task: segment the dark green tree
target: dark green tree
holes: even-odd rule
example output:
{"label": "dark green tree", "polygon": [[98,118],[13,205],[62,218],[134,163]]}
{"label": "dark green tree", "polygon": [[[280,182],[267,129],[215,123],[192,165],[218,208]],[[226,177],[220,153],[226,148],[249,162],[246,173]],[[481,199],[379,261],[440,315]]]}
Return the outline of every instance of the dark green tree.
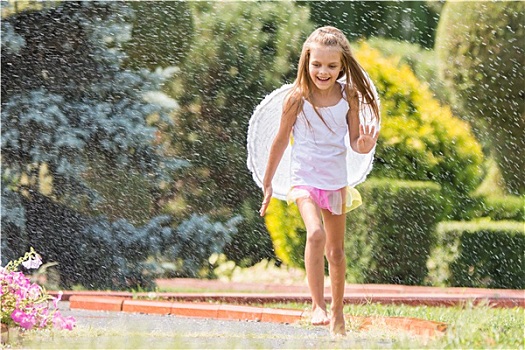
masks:
{"label": "dark green tree", "polygon": [[423,47],[432,48],[434,44],[435,34],[441,8],[440,3],[428,1],[312,1],[307,3],[311,9],[311,20],[318,25],[333,25],[341,29],[352,42],[361,38],[380,37],[416,43]]}
{"label": "dark green tree", "polygon": [[192,40],[192,17],[188,2],[168,1],[129,1],[125,4],[132,9],[134,14],[132,21],[132,31],[130,40],[125,43],[124,48],[129,57],[125,60],[125,65],[136,69],[145,67],[153,70],[159,67],[177,66],[186,54]]}
{"label": "dark green tree", "polygon": [[438,56],[441,76],[453,93],[455,107],[462,111],[466,118],[474,122],[481,131],[482,139],[489,142],[499,166],[509,192],[515,194],[525,194],[525,177],[522,172],[525,167],[525,158],[523,154],[525,145],[525,2],[450,2],[445,5],[439,25],[436,42],[436,51]]}
{"label": "dark green tree", "polygon": [[249,119],[254,109],[266,94],[286,82],[291,82],[295,73],[294,66],[298,60],[302,43],[312,28],[308,20],[308,9],[296,6],[292,3],[276,2],[248,3],[240,2],[217,3],[193,3],[195,33],[193,42],[173,85],[173,93],[181,107],[174,115],[175,129],[172,133],[172,144],[178,156],[187,159],[192,165],[187,174],[180,180],[178,197],[185,209],[196,213],[207,213],[216,218],[239,214],[245,217],[234,240],[227,250],[229,257],[239,262],[246,258],[248,264],[271,255],[271,243],[263,221],[257,214],[261,199],[261,191],[255,184],[246,166],[246,138]]}

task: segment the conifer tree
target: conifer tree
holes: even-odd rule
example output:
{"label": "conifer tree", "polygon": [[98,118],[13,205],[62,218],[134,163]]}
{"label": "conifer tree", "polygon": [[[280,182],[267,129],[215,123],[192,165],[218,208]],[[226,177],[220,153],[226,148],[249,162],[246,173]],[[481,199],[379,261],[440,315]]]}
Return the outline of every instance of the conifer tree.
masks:
{"label": "conifer tree", "polygon": [[[184,230],[188,225],[173,230],[170,218],[153,212],[144,212],[145,219],[141,226],[135,225],[125,218],[94,215],[91,209],[104,199],[94,190],[93,181],[108,181],[104,178],[88,180],[95,164],[103,164],[109,178],[119,173],[142,178],[152,190],[172,179],[172,173],[187,163],[167,156],[155,141],[157,120],[166,120],[168,110],[150,100],[166,77],[161,70],[154,72],[144,69],[133,70],[121,68],[126,56],[122,47],[131,37],[133,10],[123,2],[60,2],[55,6],[38,11],[13,14],[2,21],[2,225],[2,262],[17,257],[31,245],[48,261],[58,262],[62,286],[67,287],[80,283],[87,288],[123,288],[151,286],[152,269],[144,263],[148,257],[166,253],[176,260],[172,253],[192,236]],[[223,245],[206,246],[193,258],[202,266],[211,253],[219,251],[235,230],[236,221],[232,219],[225,224],[215,223],[205,216],[191,217],[191,232],[204,230],[212,224]],[[43,193],[42,176],[44,168],[52,182],[48,193]]]}

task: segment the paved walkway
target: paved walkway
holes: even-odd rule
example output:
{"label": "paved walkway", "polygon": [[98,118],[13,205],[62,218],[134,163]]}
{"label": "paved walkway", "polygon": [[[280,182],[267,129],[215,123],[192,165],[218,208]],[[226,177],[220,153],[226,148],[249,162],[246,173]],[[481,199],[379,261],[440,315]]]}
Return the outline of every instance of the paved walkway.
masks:
{"label": "paved walkway", "polygon": [[[73,309],[62,312],[66,315],[73,315],[77,321],[77,327],[88,331],[82,331],[67,343],[61,343],[55,339],[39,340],[37,348],[72,349],[338,349],[361,348],[390,348],[394,341],[387,336],[371,340],[368,335],[356,332],[340,339],[331,338],[327,327],[310,327],[303,324],[283,324],[279,323],[180,317],[171,315],[152,315],[133,313]],[[69,306],[65,303],[60,307],[65,309]],[[30,343],[23,348],[32,348]]]}
{"label": "paved walkway", "polygon": [[[72,315],[78,320],[74,338],[35,338],[32,343],[24,343],[25,349],[207,349],[306,349],[391,348],[399,345],[399,333],[406,335],[407,339],[422,336],[426,339],[444,334],[447,325],[437,322],[397,317],[372,318],[347,316],[348,320],[360,330],[368,328],[369,332],[349,331],[349,336],[339,339],[330,338],[328,327],[313,327],[309,325],[306,311],[275,309],[253,306],[248,304],[267,302],[309,301],[308,291],[304,285],[289,285],[229,283],[190,279],[157,280],[158,287],[185,290],[204,290],[208,292],[188,293],[164,293],[86,292],[68,291],[64,293],[61,309],[65,315]],[[441,288],[382,285],[347,285],[344,299],[348,303],[363,303],[374,302],[419,305],[452,305],[468,301],[489,303],[497,307],[525,306],[525,290],[495,290],[472,288]],[[374,329],[380,329],[381,336],[371,336]],[[139,294],[144,299],[132,299]],[[144,300],[152,297],[156,300]]]}

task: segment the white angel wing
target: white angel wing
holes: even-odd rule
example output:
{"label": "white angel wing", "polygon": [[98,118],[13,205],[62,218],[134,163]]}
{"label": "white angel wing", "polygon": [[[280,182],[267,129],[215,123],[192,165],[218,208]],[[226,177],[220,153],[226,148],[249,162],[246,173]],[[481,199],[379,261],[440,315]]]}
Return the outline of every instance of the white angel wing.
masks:
{"label": "white angel wing", "polygon": [[[252,174],[254,180],[261,189],[263,188],[263,180],[272,143],[278,131],[284,100],[293,84],[286,84],[267,95],[256,108],[250,119],[247,138],[247,148],[248,152],[247,165]],[[356,153],[350,146],[348,134],[344,140],[347,147],[347,162],[348,184],[353,187],[364,181],[372,168],[375,148],[367,154]],[[291,145],[288,146],[285,151],[272,181],[273,197],[284,200],[291,186],[290,170],[291,164]],[[376,122],[370,107],[360,103],[360,122],[364,125],[375,124],[379,126]],[[370,81],[376,97],[379,101],[375,87]]]}
{"label": "white angel wing", "polygon": [[[247,163],[249,169],[252,173],[253,178],[259,187],[263,188],[263,182],[265,170],[269,155],[272,143],[278,131],[284,100],[292,85],[287,84],[268,95],[256,108],[250,120],[249,125],[247,139],[248,158]],[[290,188],[291,181],[290,177],[291,155],[291,146],[289,145],[284,152],[283,157],[277,169],[272,182],[273,192],[273,196],[284,201]]]}

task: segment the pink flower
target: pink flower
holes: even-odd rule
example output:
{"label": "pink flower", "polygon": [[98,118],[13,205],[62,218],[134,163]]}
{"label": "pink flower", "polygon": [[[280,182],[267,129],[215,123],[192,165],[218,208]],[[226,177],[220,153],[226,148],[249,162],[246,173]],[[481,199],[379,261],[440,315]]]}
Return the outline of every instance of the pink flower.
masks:
{"label": "pink flower", "polygon": [[25,315],[21,310],[17,309],[16,309],[12,312],[11,316],[12,318],[15,322],[19,322]]}
{"label": "pink flower", "polygon": [[15,309],[11,315],[11,318],[23,328],[25,329],[29,329],[33,328],[36,323],[36,319],[34,315],[29,314],[29,315],[18,309]]}
{"label": "pink flower", "polygon": [[41,294],[42,290],[40,286],[38,284],[34,283],[27,289],[27,297],[31,298],[32,299],[37,299]]}
{"label": "pink flower", "polygon": [[73,317],[69,316],[70,317],[63,317],[58,311],[54,314],[53,318],[53,322],[55,327],[61,329],[72,330],[76,323],[76,321]]}
{"label": "pink flower", "polygon": [[42,310],[40,317],[39,328],[45,328],[47,325],[49,321],[49,311],[47,308]]}
{"label": "pink flower", "polygon": [[55,309],[58,308],[58,302],[61,300],[63,293],[62,291],[59,291],[59,293],[57,297],[53,297],[53,304]]}
{"label": "pink flower", "polygon": [[[76,320],[72,317],[63,317],[58,310],[58,303],[62,296],[62,292],[59,293],[58,297],[54,298],[36,283],[32,283],[31,280],[22,273],[16,270],[21,263],[27,268],[38,268],[41,263],[41,258],[33,249],[22,258],[10,263],[4,267],[0,267],[0,314],[2,323],[6,323],[9,325],[17,325],[25,329],[30,329],[37,328],[42,329],[54,326],[61,329],[67,329],[71,330],[75,325]],[[49,301],[53,300],[53,308]]]}

